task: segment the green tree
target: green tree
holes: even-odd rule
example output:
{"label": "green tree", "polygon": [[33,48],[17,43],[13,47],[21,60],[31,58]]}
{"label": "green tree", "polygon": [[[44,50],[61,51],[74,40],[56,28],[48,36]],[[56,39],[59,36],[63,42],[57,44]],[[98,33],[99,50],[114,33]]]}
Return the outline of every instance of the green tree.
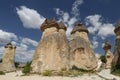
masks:
{"label": "green tree", "polygon": [[105,55],[101,55],[100,58],[103,63],[106,63],[107,61]]}
{"label": "green tree", "polygon": [[30,72],[32,68],[31,67],[31,63],[33,62],[27,62],[25,66],[24,67],[22,72],[26,74],[29,73],[30,73]]}

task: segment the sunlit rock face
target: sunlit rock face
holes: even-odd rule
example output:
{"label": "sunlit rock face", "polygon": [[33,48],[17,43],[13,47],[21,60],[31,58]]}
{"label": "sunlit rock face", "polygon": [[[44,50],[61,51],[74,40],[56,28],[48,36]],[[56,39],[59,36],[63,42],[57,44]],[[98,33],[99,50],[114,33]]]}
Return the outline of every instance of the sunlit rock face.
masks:
{"label": "sunlit rock face", "polygon": [[91,45],[89,41],[88,34],[89,33],[87,29],[88,28],[86,28],[81,24],[83,23],[78,23],[73,29],[71,33],[71,38],[69,43],[70,49],[70,64],[71,68],[75,67],[79,69],[90,70],[92,70],[96,68],[97,66],[97,60],[95,56],[94,52]]}
{"label": "sunlit rock face", "polygon": [[55,20],[56,19],[50,20],[46,19],[43,24],[42,23],[41,29],[43,32],[41,39],[38,45],[34,54],[31,67],[32,67],[32,72],[41,72],[45,70],[55,70],[68,69],[69,65],[69,48],[67,42],[66,36],[65,34],[66,28],[63,24],[62,22],[58,24]]}
{"label": "sunlit rock face", "polygon": [[111,68],[112,58],[113,60],[113,55],[111,51],[110,52],[111,46],[108,41],[106,41],[104,47],[103,48],[105,51],[106,64],[106,68],[109,69]]}
{"label": "sunlit rock face", "polygon": [[116,67],[120,69],[120,20],[116,26],[116,27],[114,31],[116,35],[116,41],[114,51],[114,55],[113,62]]}
{"label": "sunlit rock face", "polygon": [[6,44],[5,48],[5,52],[3,54],[2,59],[2,63],[0,63],[0,71],[8,72],[13,71],[15,71],[16,70],[15,65],[14,59],[16,47],[14,47],[11,43],[7,43],[9,44]]}

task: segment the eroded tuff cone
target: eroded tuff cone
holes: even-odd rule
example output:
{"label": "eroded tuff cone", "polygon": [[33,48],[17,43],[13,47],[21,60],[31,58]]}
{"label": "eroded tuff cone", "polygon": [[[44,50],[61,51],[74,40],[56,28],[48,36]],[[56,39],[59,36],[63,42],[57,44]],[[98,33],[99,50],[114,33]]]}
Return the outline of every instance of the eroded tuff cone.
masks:
{"label": "eroded tuff cone", "polygon": [[14,59],[16,47],[17,46],[13,47],[14,46],[10,43],[7,43],[9,44],[6,44],[5,49],[5,51],[2,58],[2,63],[0,65],[0,71],[8,72],[13,71],[15,71],[16,70],[15,65]]}
{"label": "eroded tuff cone", "polygon": [[113,63],[116,67],[120,69],[120,20],[116,26],[116,27],[114,31],[116,35],[116,42],[114,50],[114,54]]}
{"label": "eroded tuff cone", "polygon": [[107,61],[106,64],[106,68],[111,68],[111,64],[112,62],[113,56],[110,50],[111,48],[111,46],[109,42],[107,41],[106,40],[104,47],[103,48],[105,51],[105,56]]}
{"label": "eroded tuff cone", "polygon": [[80,23],[76,24],[76,25],[71,32],[71,40],[79,36],[80,37],[84,38],[85,40],[89,41],[88,37],[88,33],[89,33],[87,29],[84,25],[81,24],[83,23]]}
{"label": "eroded tuff cone", "polygon": [[54,20],[56,19],[50,20],[46,19],[43,24],[42,23],[41,29],[43,32],[41,40],[38,45],[34,54],[31,67],[32,67],[32,71],[35,72],[41,72],[45,70],[55,70],[68,69],[69,61],[68,63],[69,54],[68,50],[69,50],[67,42],[65,32],[65,28],[66,30],[65,25],[64,28],[60,28],[62,27],[64,27],[60,25],[62,24],[61,22],[58,26],[58,23]]}
{"label": "eroded tuff cone", "polygon": [[87,28],[86,28],[81,24],[83,23],[78,23],[73,29],[71,33],[71,39],[69,44],[70,48],[70,61],[71,67],[75,67],[81,69],[88,70],[92,70],[96,68],[97,66],[97,60],[95,56],[94,52],[89,41],[88,36],[88,32]]}

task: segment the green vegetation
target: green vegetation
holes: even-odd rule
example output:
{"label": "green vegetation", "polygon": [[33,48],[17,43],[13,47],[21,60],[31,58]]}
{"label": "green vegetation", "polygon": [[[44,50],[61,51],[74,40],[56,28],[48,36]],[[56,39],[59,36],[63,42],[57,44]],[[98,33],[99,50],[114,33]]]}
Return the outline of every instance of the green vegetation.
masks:
{"label": "green vegetation", "polygon": [[64,70],[56,71],[46,70],[41,73],[42,76],[67,76],[74,77],[82,75],[88,73],[88,74],[92,73],[96,73],[93,71],[89,71],[81,69],[78,70],[72,69],[68,70]]}
{"label": "green vegetation", "polygon": [[32,68],[31,67],[31,63],[33,62],[27,62],[27,63],[24,67],[22,72],[26,74],[30,73],[30,72]]}
{"label": "green vegetation", "polygon": [[105,55],[101,55],[100,58],[103,63],[106,63],[107,61]]}
{"label": "green vegetation", "polygon": [[111,72],[111,73],[115,75],[120,76],[120,65],[115,65],[115,63],[112,63]]}
{"label": "green vegetation", "polygon": [[44,75],[42,76],[51,76],[52,75],[52,71],[50,70],[46,70],[40,74]]}
{"label": "green vegetation", "polygon": [[75,76],[73,77],[78,76],[82,74],[81,72],[77,70],[72,70],[64,71],[60,70],[62,71],[56,71],[46,70],[40,74],[43,76]]}
{"label": "green vegetation", "polygon": [[0,71],[0,75],[4,75],[6,74],[2,71]]}

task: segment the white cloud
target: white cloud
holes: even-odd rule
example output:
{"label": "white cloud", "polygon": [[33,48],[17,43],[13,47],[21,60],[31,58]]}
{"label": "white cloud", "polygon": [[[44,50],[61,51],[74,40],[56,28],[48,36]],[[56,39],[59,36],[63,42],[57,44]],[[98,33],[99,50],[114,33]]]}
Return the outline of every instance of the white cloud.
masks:
{"label": "white cloud", "polygon": [[75,17],[76,15],[76,17],[80,15],[78,7],[79,6],[82,4],[83,4],[83,0],[76,0],[72,5],[72,12],[71,12]]}
{"label": "white cloud", "polygon": [[29,38],[24,37],[26,38],[22,38],[18,36],[13,33],[4,31],[0,29],[0,45],[1,43],[0,48],[0,60],[2,56],[2,54],[3,54],[5,50],[4,46],[9,42],[10,42],[15,46],[17,46],[16,51],[15,57],[15,61],[17,61],[26,62],[31,60],[36,46],[37,46],[38,42]]}
{"label": "white cloud", "polygon": [[93,34],[98,31],[102,24],[101,19],[101,15],[100,15],[94,14],[96,15],[91,15],[86,17],[85,20],[87,26],[91,25],[89,26],[91,27],[88,27],[89,32]]}
{"label": "white cloud", "polygon": [[96,58],[99,59],[101,55],[102,54],[96,53],[95,54]]}
{"label": "white cloud", "polygon": [[97,37],[95,37],[97,36],[93,37],[92,44],[94,49],[98,47],[99,46],[99,42],[97,41]]}
{"label": "white cloud", "polygon": [[45,19],[42,15],[39,14],[36,10],[28,8],[25,6],[21,6],[20,8],[16,8],[17,12],[18,15],[24,26],[24,27],[28,28],[39,29],[40,25],[42,24]]}
{"label": "white cloud", "polygon": [[[62,10],[59,8],[55,8],[55,11],[58,16],[59,16],[58,20],[59,18],[58,22],[61,21],[63,21],[66,26],[67,26],[67,30],[66,33],[68,40],[70,37],[70,32],[71,32],[73,28],[75,23],[79,20],[78,17],[80,14],[78,7],[82,4],[83,4],[83,0],[75,0],[75,1],[72,5],[72,6],[71,10],[72,8],[71,13],[66,12]],[[72,16],[71,17],[71,15],[72,15]]]}
{"label": "white cloud", "polygon": [[0,29],[0,42],[1,44],[5,44],[11,41],[12,40],[17,40],[17,36],[13,33],[4,31]]}
{"label": "white cloud", "polygon": [[91,34],[97,34],[97,36],[102,37],[100,38],[104,39],[108,36],[114,35],[114,25],[112,23],[108,23],[104,22],[101,15],[95,14],[96,15],[91,15],[86,17],[85,20],[87,26],[89,26],[88,29]]}
{"label": "white cloud", "polygon": [[0,49],[0,53],[1,55],[4,51],[4,46],[1,46]]}
{"label": "white cloud", "polygon": [[28,38],[23,38],[22,43],[30,45],[28,44],[30,44],[34,46],[37,46],[38,42]]}
{"label": "white cloud", "polygon": [[77,20],[75,17],[73,17],[69,19],[71,20],[68,21],[68,26],[71,27],[75,27],[73,26]]}
{"label": "white cloud", "polygon": [[101,36],[102,39],[106,39],[104,38],[110,35],[114,35],[114,30],[115,26],[114,28],[113,24],[107,23],[105,25],[104,23],[100,29],[99,28],[98,35]]}
{"label": "white cloud", "polygon": [[106,43],[102,43],[101,47],[103,48],[105,44]]}
{"label": "white cloud", "polygon": [[20,41],[20,43],[18,42],[16,50],[16,61],[20,61],[24,62],[32,60],[33,55],[36,47],[38,43],[38,42],[29,38],[21,38]]}
{"label": "white cloud", "polygon": [[15,61],[24,62],[26,62],[31,61],[33,56],[34,50],[30,50],[19,52],[18,53],[16,49]]}

